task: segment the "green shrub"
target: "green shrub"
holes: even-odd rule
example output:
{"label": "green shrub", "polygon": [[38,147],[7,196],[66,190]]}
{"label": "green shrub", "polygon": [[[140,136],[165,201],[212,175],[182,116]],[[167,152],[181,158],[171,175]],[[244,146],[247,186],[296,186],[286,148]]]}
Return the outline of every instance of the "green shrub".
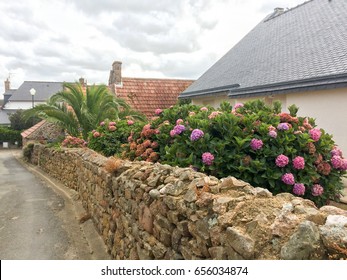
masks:
{"label": "green shrub", "polygon": [[137,138],[140,131],[144,124],[143,122],[139,121],[135,121],[131,119],[125,120],[112,121],[106,120],[100,123],[100,124],[96,129],[89,133],[88,142],[88,147],[92,149],[101,153],[106,156],[120,155],[123,150],[122,145],[127,143],[133,137]]}
{"label": "green shrub", "polygon": [[[296,117],[298,108],[294,106],[289,107],[290,113],[281,113],[281,104],[277,102],[272,107],[266,106],[263,101],[258,100],[242,104],[238,104],[232,109],[229,103],[223,103],[218,110],[208,107],[200,107],[188,104],[178,106],[158,112],[159,117],[142,128],[138,138],[134,136],[125,147],[126,155],[131,159],[158,161],[175,166],[188,167],[222,178],[231,175],[246,181],[255,186],[267,188],[273,193],[289,192],[312,200],[318,205],[326,204],[331,199],[337,199],[343,186],[341,180],[347,169],[347,159],[342,158],[342,153],[336,146],[331,136],[322,129],[315,128],[314,118]],[[116,147],[121,147],[121,143],[128,143],[114,134],[106,133],[107,129],[102,132],[111,138],[105,138],[104,147],[109,148],[109,142],[118,141]]]}
{"label": "green shrub", "polygon": [[30,143],[26,145],[23,149],[23,156],[25,160],[30,162],[34,147],[34,144],[32,143]]}
{"label": "green shrub", "polygon": [[15,144],[17,141],[20,146],[22,142],[22,139],[21,132],[19,131],[4,127],[1,127],[0,125],[0,143],[3,142],[8,142],[12,144]]}

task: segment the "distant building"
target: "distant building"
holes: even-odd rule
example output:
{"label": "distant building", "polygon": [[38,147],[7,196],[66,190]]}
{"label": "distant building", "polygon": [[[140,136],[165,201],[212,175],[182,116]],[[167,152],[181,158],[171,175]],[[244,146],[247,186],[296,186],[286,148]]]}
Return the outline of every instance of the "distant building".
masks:
{"label": "distant building", "polygon": [[[0,125],[10,125],[9,116],[10,114],[22,109],[23,110],[29,109],[36,105],[45,103],[51,96],[60,91],[63,90],[63,82],[54,82],[32,81],[24,81],[22,85],[17,89],[10,89],[10,82],[8,79],[4,82],[5,84],[4,103],[0,110]],[[35,94],[33,97],[30,92],[31,88],[35,90]]]}
{"label": "distant building", "polygon": [[310,0],[294,8],[288,10],[277,8],[263,20],[196,81],[180,95],[180,98],[190,98],[194,104],[218,106],[223,101],[227,100],[232,104],[262,97],[269,104],[276,100],[282,101],[284,111],[290,104],[295,104],[300,108],[299,115],[314,117],[318,126],[324,129],[333,136],[337,144],[347,153],[347,34],[347,0]]}
{"label": "distant building", "polygon": [[175,79],[164,79],[142,78],[134,78],[122,77],[122,62],[116,61],[112,64],[112,70],[110,71],[109,82],[109,89],[118,97],[125,99],[132,108],[144,114],[148,117],[153,117],[156,109],[165,109],[177,103],[179,94],[192,84],[193,80]]}

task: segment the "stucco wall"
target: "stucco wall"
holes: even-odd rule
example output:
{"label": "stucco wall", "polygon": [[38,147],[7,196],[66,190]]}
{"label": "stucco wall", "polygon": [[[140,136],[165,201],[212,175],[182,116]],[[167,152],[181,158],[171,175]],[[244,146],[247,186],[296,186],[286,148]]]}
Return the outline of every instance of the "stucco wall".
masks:
{"label": "stucco wall", "polygon": [[330,134],[333,134],[333,139],[343,151],[346,156],[347,154],[347,88],[339,89],[320,91],[314,91],[310,92],[287,94],[287,105],[295,104],[300,108],[298,114],[301,116],[307,116],[316,118],[316,124]]}
{"label": "stucco wall", "polygon": [[220,95],[222,96],[210,97],[204,97],[196,98],[192,99],[192,104],[196,105],[203,106],[209,105],[215,108],[218,108],[223,101],[227,101],[230,102],[230,99],[226,96],[228,95]]}
{"label": "stucco wall", "polygon": [[[343,151],[346,156],[347,154],[347,88],[341,88],[339,89],[313,91],[276,95],[272,97],[266,96],[262,96],[256,97],[264,100],[269,105],[278,99],[282,104],[283,111],[289,112],[288,111],[287,107],[293,104],[297,105],[300,108],[298,114],[300,116],[306,116],[315,118],[317,126],[324,129],[328,133],[333,135],[333,139]],[[226,96],[218,96],[214,98],[210,96],[205,98],[197,98],[193,99],[193,104],[200,105],[210,105],[216,108],[218,107],[222,101],[227,101],[234,105],[237,103],[243,103],[256,98],[229,98]]]}
{"label": "stucco wall", "polygon": [[88,149],[66,149],[58,150],[46,148],[41,145],[35,145],[32,160],[44,170],[78,192],[85,208],[92,218],[95,225],[114,259],[330,259],[347,258],[347,211],[330,206],[317,209],[311,201],[304,200],[287,193],[274,196],[267,190],[260,188],[254,188],[247,183],[230,177],[221,180],[196,172],[189,168],[181,168],[143,162],[129,162],[106,158]]}

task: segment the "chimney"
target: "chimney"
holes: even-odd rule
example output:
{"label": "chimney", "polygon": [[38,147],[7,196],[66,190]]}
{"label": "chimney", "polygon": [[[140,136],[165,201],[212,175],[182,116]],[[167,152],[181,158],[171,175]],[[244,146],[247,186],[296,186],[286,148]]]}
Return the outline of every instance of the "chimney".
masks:
{"label": "chimney", "polygon": [[82,76],[79,80],[79,83],[82,85],[80,86],[85,86],[85,81],[83,77]]}
{"label": "chimney", "polygon": [[121,85],[122,83],[122,79],[121,68],[122,62],[118,61],[114,61],[112,65],[112,70],[110,72],[109,81],[109,85],[115,84],[117,85]]}
{"label": "chimney", "polygon": [[10,90],[10,82],[8,78],[7,77],[6,81],[4,81],[5,88],[5,92]]}
{"label": "chimney", "polygon": [[282,8],[278,7],[274,9],[274,11],[273,15],[276,16],[282,14],[284,12],[284,8]]}

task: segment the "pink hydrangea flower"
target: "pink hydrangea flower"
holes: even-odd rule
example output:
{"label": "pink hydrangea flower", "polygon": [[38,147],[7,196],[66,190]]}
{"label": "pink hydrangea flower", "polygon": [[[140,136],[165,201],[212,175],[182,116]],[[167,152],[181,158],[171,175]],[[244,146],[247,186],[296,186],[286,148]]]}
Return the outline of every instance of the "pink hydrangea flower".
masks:
{"label": "pink hydrangea flower", "polygon": [[295,185],[294,183],[293,192],[294,194],[299,196],[303,196],[305,193],[305,188],[304,184],[300,183],[296,183]]}
{"label": "pink hydrangea flower", "polygon": [[128,120],[127,123],[129,126],[134,124],[134,121],[132,120]]}
{"label": "pink hydrangea flower", "polygon": [[195,116],[197,114],[194,112],[189,112],[189,116],[192,117],[190,116]]}
{"label": "pink hydrangea flower", "polygon": [[208,111],[208,108],[207,107],[204,107],[200,108],[200,111]]}
{"label": "pink hydrangea flower", "polygon": [[274,126],[270,125],[268,128],[269,131],[276,131],[276,128]]}
{"label": "pink hydrangea flower", "polygon": [[164,111],[161,109],[156,109],[155,111],[155,115],[159,115]]}
{"label": "pink hydrangea flower", "polygon": [[331,155],[334,156],[338,156],[342,157],[342,151],[338,148],[336,146],[332,149],[334,150],[331,150]]}
{"label": "pink hydrangea flower", "polygon": [[110,121],[109,126],[115,126],[116,124],[116,122],[111,122]]}
{"label": "pink hydrangea flower", "polygon": [[100,126],[104,126],[105,124],[105,122],[103,120],[101,123],[100,121]]}
{"label": "pink hydrangea flower", "polygon": [[176,135],[179,135],[186,130],[185,126],[183,125],[176,125],[173,130],[174,130]]}
{"label": "pink hydrangea flower", "polygon": [[244,106],[244,104],[242,103],[236,103],[234,106],[234,110],[235,110]]}
{"label": "pink hydrangea flower", "polygon": [[116,130],[116,127],[111,125],[107,128],[110,129],[108,130],[112,132]]}
{"label": "pink hydrangea flower", "polygon": [[176,125],[178,125],[184,122],[183,119],[177,119],[176,121]]}
{"label": "pink hydrangea flower", "polygon": [[262,140],[254,138],[251,140],[250,147],[254,150],[258,150],[262,148],[263,144]]}
{"label": "pink hydrangea flower", "polygon": [[295,169],[304,169],[305,167],[305,159],[303,157],[299,156],[298,156],[294,158],[293,161],[293,165]]}
{"label": "pink hydrangea flower", "polygon": [[289,158],[286,156],[282,154],[278,156],[277,157],[275,161],[275,162],[278,167],[282,167],[286,166],[289,162]]}
{"label": "pink hydrangea flower", "polygon": [[290,127],[288,123],[279,123],[277,127],[278,130],[283,130],[281,131],[289,130]]}
{"label": "pink hydrangea flower", "polygon": [[291,173],[286,173],[284,174],[283,174],[281,178],[284,183],[288,185],[294,185],[295,183],[294,175]]}
{"label": "pink hydrangea flower", "polygon": [[213,119],[214,118],[220,114],[222,113],[218,111],[215,111],[211,113],[208,117],[209,119]]}
{"label": "pink hydrangea flower", "polygon": [[170,131],[170,136],[173,137],[176,135],[176,131],[174,129]]}
{"label": "pink hydrangea flower", "polygon": [[340,170],[346,171],[347,169],[347,159],[342,159],[341,162]]}
{"label": "pink hydrangea flower", "polygon": [[213,154],[209,153],[210,152],[206,152],[202,154],[202,162],[206,165],[212,165],[214,160],[214,158]]}
{"label": "pink hydrangea flower", "polygon": [[151,148],[155,149],[159,147],[159,146],[158,142],[154,141],[153,143],[152,141]]}
{"label": "pink hydrangea flower", "polygon": [[96,138],[100,136],[100,133],[96,131],[96,132],[93,133],[93,137]]}
{"label": "pink hydrangea flower", "polygon": [[313,196],[319,196],[323,194],[324,190],[324,189],[321,185],[317,184],[314,184],[312,187],[311,192]]}
{"label": "pink hydrangea flower", "polygon": [[333,167],[333,168],[338,169],[341,167],[342,162],[342,158],[339,156],[336,155],[331,158],[331,163]]}
{"label": "pink hydrangea flower", "polygon": [[198,129],[194,129],[191,134],[190,137],[191,141],[196,141],[203,137],[204,136],[204,132],[202,130]]}
{"label": "pink hydrangea flower", "polygon": [[273,138],[277,138],[277,132],[274,130],[270,130],[268,134],[269,136]]}
{"label": "pink hydrangea flower", "polygon": [[309,132],[311,139],[312,139],[316,142],[320,139],[321,135],[321,133],[320,129],[318,129],[314,128],[314,129],[309,130]]}

